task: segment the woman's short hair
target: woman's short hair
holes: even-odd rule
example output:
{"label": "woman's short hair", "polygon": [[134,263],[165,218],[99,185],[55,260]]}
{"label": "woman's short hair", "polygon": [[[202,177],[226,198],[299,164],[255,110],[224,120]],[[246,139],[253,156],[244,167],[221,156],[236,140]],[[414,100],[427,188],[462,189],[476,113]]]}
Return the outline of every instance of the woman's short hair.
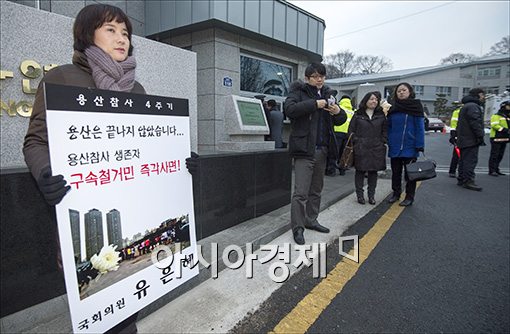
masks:
{"label": "woman's short hair", "polygon": [[400,82],[402,83],[397,84],[393,92],[392,99],[394,101],[398,100],[397,95],[397,93],[398,87],[403,85],[407,87],[410,93],[409,98],[413,99],[416,97],[415,92],[413,88],[409,83],[405,82]]}
{"label": "woman's short hair", "polygon": [[73,32],[74,42],[73,49],[82,52],[90,46],[94,44],[94,38],[95,30],[101,27],[105,23],[115,21],[118,23],[125,23],[127,29],[130,46],[128,51],[128,55],[131,56],[133,51],[133,45],[131,41],[132,33],[132,26],[127,15],[118,7],[105,4],[91,4],[81,9],[76,18],[73,27]]}

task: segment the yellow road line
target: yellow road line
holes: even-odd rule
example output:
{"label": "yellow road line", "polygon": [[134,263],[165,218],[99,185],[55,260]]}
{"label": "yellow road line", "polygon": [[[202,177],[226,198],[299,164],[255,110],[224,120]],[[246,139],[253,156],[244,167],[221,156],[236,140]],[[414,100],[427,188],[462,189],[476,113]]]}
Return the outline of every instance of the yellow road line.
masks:
{"label": "yellow road line", "polygon": [[[308,329],[317,319],[324,310],[331,302],[336,295],[340,293],[347,282],[355,275],[357,271],[405,208],[400,206],[397,201],[388,210],[360,240],[358,245],[359,253],[359,262],[357,263],[344,257],[312,291],[299,302],[294,309],[279,322],[270,334],[283,333],[305,333]],[[353,256],[354,249],[350,251],[349,255]]]}

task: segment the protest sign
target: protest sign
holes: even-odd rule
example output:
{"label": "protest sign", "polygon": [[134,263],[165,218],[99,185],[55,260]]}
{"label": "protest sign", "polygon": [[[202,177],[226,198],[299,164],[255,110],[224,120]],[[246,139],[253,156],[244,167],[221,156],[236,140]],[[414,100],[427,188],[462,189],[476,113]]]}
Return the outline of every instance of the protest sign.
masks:
{"label": "protest sign", "polygon": [[198,266],[191,266],[196,262],[197,253],[191,176],[185,166],[185,159],[190,156],[190,138],[188,100],[182,99],[85,88],[45,84],[46,117],[52,175],[63,175],[71,189],[56,208],[56,213],[67,292],[74,332],[83,333],[104,332],[126,318],[198,274]]}

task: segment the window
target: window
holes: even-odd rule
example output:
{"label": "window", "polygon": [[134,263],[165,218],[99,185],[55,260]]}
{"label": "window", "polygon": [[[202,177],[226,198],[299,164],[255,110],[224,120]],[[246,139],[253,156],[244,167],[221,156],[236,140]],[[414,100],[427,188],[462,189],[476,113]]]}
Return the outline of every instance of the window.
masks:
{"label": "window", "polygon": [[439,86],[437,86],[436,89],[436,94],[444,94],[448,96],[451,96],[451,87]]}
{"label": "window", "polygon": [[489,67],[485,68],[482,68],[478,69],[478,77],[499,77],[501,73],[501,68],[499,67]]}
{"label": "window", "polygon": [[424,86],[422,85],[417,85],[413,87],[416,95],[419,96],[417,95],[423,96],[424,94]]}
{"label": "window", "polygon": [[243,55],[241,55],[240,64],[241,67],[240,72],[241,80],[240,87],[241,91],[245,91],[250,92],[276,96],[285,96],[288,94],[289,88],[292,78],[292,68],[287,66],[264,60]]}
{"label": "window", "polygon": [[498,95],[499,93],[499,87],[488,87],[484,89],[486,95],[487,94],[493,94]]}
{"label": "window", "polygon": [[469,88],[464,87],[462,91],[462,96],[466,96],[469,95],[470,88],[468,87]]}

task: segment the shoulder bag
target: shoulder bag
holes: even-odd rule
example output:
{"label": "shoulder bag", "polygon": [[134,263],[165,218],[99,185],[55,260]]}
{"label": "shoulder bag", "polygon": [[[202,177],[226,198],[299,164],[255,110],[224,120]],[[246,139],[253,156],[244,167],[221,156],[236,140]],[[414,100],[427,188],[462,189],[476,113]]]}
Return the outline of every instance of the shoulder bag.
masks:
{"label": "shoulder bag", "polygon": [[418,160],[407,165],[406,170],[407,176],[410,181],[420,181],[430,179],[436,177],[436,162],[433,160],[427,159],[423,151],[422,153],[424,160]]}

